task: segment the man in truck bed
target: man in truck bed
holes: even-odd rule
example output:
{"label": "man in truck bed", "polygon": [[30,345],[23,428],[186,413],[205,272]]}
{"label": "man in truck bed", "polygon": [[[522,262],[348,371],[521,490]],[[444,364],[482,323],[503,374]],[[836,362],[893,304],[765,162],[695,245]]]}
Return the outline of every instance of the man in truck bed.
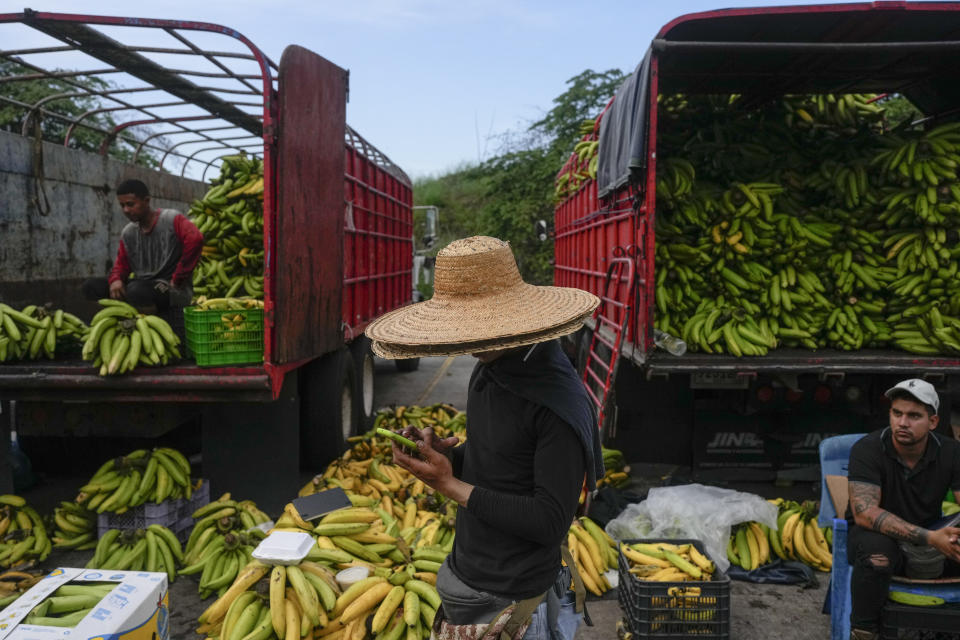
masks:
{"label": "man in truck bed", "polygon": [[89,299],[111,298],[126,301],[143,311],[165,313],[171,308],[185,307],[190,304],[192,296],[192,273],[199,260],[204,238],[193,222],[176,210],[151,208],[148,188],[142,181],[132,179],[122,182],[117,188],[117,198],[124,214],[130,221],[122,230],[116,260],[108,277],[88,279],[83,285],[83,293]]}
{"label": "man in truck bed", "polygon": [[865,436],[851,447],[848,471],[850,501],[847,518],[855,523],[849,529],[848,556],[853,567],[851,577],[851,640],[870,640],[878,637],[880,618],[892,576],[900,572],[916,553],[906,544],[937,551],[953,562],[960,563],[960,529],[948,526],[929,530],[924,526],[940,517],[942,499],[947,488],[960,498],[960,443],[933,433],[938,423],[939,397],[932,384],[919,379],[903,380],[885,393],[891,401],[888,427]]}

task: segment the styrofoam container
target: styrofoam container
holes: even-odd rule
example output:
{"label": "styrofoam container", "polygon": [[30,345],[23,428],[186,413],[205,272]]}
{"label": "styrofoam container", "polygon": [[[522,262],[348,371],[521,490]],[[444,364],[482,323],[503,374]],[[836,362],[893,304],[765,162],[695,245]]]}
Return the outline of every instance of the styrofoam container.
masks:
{"label": "styrofoam container", "polygon": [[307,533],[284,531],[275,531],[264,538],[252,553],[253,557],[267,564],[276,565],[284,565],[297,564],[301,562],[315,543],[314,537]]}
{"label": "styrofoam container", "polygon": [[367,567],[361,566],[349,567],[340,571],[334,576],[341,589],[345,590],[355,583],[370,576],[370,571]]}

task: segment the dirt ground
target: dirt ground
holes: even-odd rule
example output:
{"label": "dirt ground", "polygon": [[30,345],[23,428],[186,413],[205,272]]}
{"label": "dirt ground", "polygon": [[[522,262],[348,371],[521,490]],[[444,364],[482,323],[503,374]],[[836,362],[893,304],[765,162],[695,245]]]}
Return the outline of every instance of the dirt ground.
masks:
{"label": "dirt ground", "polygon": [[[794,586],[760,585],[735,581],[731,583],[730,637],[739,640],[805,640],[829,637],[829,616],[820,613],[830,574],[818,574],[820,585],[816,588],[804,589]],[[399,375],[390,362],[382,361],[377,364],[378,404],[428,404],[441,400],[464,408],[466,404],[466,384],[475,360],[467,356],[448,360],[444,358],[425,358],[417,372]],[[196,575],[177,578],[170,590],[170,637],[175,640],[192,640],[200,637],[195,632],[197,616],[213,601],[199,599]],[[616,638],[616,623],[623,615],[615,591],[610,591],[601,599],[591,597],[588,601],[588,610],[594,623],[592,627],[581,624],[575,640],[610,640]],[[21,494],[42,513],[50,513],[61,499],[70,499],[86,477],[58,476],[44,478],[42,483]],[[93,552],[65,552],[55,550],[44,564],[44,569],[84,566]],[[634,465],[638,471],[636,482],[654,486],[663,474],[657,468],[644,475],[642,466]],[[758,494],[767,491],[774,495],[783,489],[771,487],[758,487]],[[812,493],[811,486],[796,486],[793,490],[807,494]],[[313,474],[304,471],[304,481]]]}

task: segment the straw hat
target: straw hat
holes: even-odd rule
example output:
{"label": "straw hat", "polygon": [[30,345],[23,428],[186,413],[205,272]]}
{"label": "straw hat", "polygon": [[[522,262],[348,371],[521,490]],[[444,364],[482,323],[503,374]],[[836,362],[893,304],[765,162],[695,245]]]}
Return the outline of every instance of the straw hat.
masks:
{"label": "straw hat", "polygon": [[454,241],[439,252],[436,259],[433,298],[392,311],[374,320],[364,331],[372,341],[374,353],[382,357],[395,359],[435,355],[457,355],[522,346],[556,338],[576,331],[599,304],[599,299],[591,293],[575,288],[529,285],[522,280],[509,244],[496,238],[477,236]]}

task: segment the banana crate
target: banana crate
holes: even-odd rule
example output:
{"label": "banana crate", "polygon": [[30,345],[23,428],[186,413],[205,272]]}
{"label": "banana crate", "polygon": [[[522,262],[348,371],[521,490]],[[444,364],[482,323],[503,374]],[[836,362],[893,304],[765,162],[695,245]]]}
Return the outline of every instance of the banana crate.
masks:
{"label": "banana crate", "polygon": [[252,364],[262,363],[264,335],[263,310],[258,308],[221,310],[201,309],[187,306],[184,310],[184,319],[187,348],[199,366],[214,366]]}
{"label": "banana crate", "polygon": [[[619,577],[618,599],[630,630],[637,637],[657,639],[662,638],[684,638],[688,637],[730,639],[730,578],[724,573],[715,570],[710,580],[662,581],[642,580],[629,571],[630,563],[622,550],[618,551]],[[637,539],[621,541],[624,544],[644,543],[648,544],[667,543],[676,545],[691,544],[699,552],[706,555],[702,541],[690,539],[658,540]]]}
{"label": "banana crate", "polygon": [[186,541],[193,525],[192,512],[210,502],[209,481],[203,480],[199,488],[193,491],[189,499],[168,499],[159,503],[149,502],[129,509],[123,513],[102,513],[98,515],[98,538],[110,529],[130,530],[147,528],[150,524],[158,524],[171,530],[182,543]]}

